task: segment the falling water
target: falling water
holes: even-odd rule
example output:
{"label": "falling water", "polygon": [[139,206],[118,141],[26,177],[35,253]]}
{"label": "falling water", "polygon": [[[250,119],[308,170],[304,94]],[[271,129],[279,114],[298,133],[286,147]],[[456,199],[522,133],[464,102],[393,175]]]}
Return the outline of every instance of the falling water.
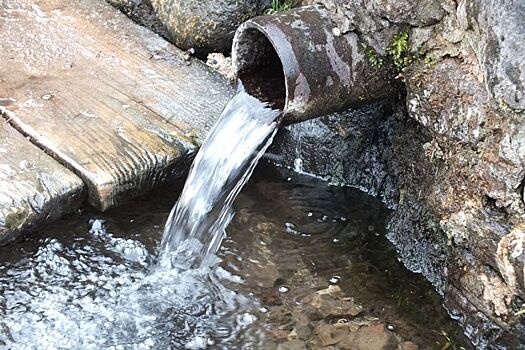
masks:
{"label": "falling water", "polygon": [[248,180],[256,164],[271,142],[276,131],[279,111],[271,109],[268,105],[249,95],[241,88],[235,97],[229,102],[215,126],[203,144],[195,159],[180,198],[172,210],[165,227],[159,258],[160,265],[185,269],[198,266],[210,256],[216,252],[225,236],[225,229],[233,216],[232,203],[241,189]]}

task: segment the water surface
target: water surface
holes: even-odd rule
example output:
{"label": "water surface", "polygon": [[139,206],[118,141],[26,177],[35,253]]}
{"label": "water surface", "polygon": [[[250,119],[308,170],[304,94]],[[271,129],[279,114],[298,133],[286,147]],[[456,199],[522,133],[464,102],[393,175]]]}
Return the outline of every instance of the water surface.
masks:
{"label": "water surface", "polygon": [[[171,269],[157,269],[155,263],[165,221],[180,187],[165,187],[155,193],[103,214],[87,208],[82,213],[63,219],[0,251],[0,344],[9,349],[180,349],[186,348],[235,349],[273,349],[289,340],[304,321],[311,334],[303,343],[317,349],[316,330],[324,323],[345,322],[349,325],[376,323],[388,325],[399,341],[410,341],[425,349],[453,349],[465,344],[459,328],[442,309],[439,298],[422,278],[405,270],[397,260],[393,248],[384,237],[386,219],[389,213],[380,202],[356,190],[329,186],[318,180],[260,167],[252,180],[234,203],[235,215],[227,231],[227,236],[215,260],[198,269],[181,272]],[[319,290],[340,288],[334,298],[350,300],[357,309],[349,315],[325,316],[311,312],[311,301]]]}

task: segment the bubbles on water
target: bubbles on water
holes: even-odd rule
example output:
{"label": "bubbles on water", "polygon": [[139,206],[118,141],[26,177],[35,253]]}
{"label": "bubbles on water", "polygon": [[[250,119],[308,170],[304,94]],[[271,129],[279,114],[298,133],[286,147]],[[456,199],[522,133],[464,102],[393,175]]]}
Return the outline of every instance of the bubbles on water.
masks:
{"label": "bubbles on water", "polygon": [[[138,241],[116,237],[104,227],[104,220],[91,220],[88,236],[76,238],[66,245],[55,239],[45,239],[33,254],[29,254],[14,264],[4,264],[0,270],[0,345],[13,350],[70,348],[75,349],[146,349],[177,348],[204,349],[211,341],[218,344],[239,338],[243,330],[257,318],[247,311],[259,308],[255,300],[226,288],[223,283],[226,278],[229,284],[239,281],[212,266],[186,271],[150,267],[146,262],[152,260],[151,255],[143,244]],[[223,340],[213,338],[213,334],[224,324],[236,325],[228,329]]]}
{"label": "bubbles on water", "polygon": [[197,336],[191,340],[187,343],[185,345],[185,349],[196,350],[202,349],[206,349],[207,345],[207,339],[204,339],[206,338],[199,336]]}
{"label": "bubbles on water", "polygon": [[387,330],[392,331],[390,332],[394,332],[397,331],[397,327],[396,325],[392,323],[388,323],[386,326]]}
{"label": "bubbles on water", "polygon": [[257,319],[257,317],[256,316],[249,313],[245,313],[243,314],[238,316],[237,319],[237,323],[242,327],[246,327],[254,323]]}
{"label": "bubbles on water", "polygon": [[286,286],[280,286],[278,289],[279,292],[284,294],[285,293],[289,292],[289,288]]}
{"label": "bubbles on water", "polygon": [[331,278],[330,276],[329,283],[332,284],[338,284],[340,282],[341,278],[340,276],[332,276]]}

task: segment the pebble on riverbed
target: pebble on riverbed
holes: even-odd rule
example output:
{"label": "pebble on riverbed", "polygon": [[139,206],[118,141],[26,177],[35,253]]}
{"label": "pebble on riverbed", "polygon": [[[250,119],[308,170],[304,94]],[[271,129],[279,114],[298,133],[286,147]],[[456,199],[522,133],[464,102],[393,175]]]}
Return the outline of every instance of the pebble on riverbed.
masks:
{"label": "pebble on riverbed", "polygon": [[[363,307],[343,292],[339,286],[331,285],[329,287],[298,298],[292,296],[282,299],[282,304],[268,308],[267,321],[273,330],[269,340],[265,345],[264,349],[281,350],[314,349],[384,350],[417,350],[419,346],[409,341],[404,341],[397,332],[392,330],[392,323],[383,323],[377,318],[364,315]],[[393,327],[397,330],[397,326]]]}

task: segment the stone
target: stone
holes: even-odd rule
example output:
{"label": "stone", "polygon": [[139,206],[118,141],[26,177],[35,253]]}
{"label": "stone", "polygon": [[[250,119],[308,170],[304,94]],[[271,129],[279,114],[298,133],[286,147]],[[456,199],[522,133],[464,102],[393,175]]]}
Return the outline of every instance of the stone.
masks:
{"label": "stone", "polygon": [[348,327],[344,324],[337,323],[333,324],[327,324],[323,322],[319,322],[319,324],[314,328],[313,335],[311,342],[316,345],[322,347],[336,344],[348,335],[349,331]]}
{"label": "stone", "polygon": [[362,327],[357,331],[353,340],[352,344],[356,350],[391,350],[395,349],[397,345],[397,341],[395,337],[390,332],[385,329],[384,325],[380,324],[376,324]]}
{"label": "stone", "polygon": [[197,55],[204,57],[211,52],[229,53],[231,49],[231,44],[235,30],[240,24],[248,19],[261,14],[270,6],[270,0],[151,0],[152,5],[160,20],[166,28],[170,38],[178,47],[187,50],[193,48]]}
{"label": "stone", "polygon": [[285,342],[278,345],[277,350],[302,350],[306,349],[306,344],[304,341],[298,340],[290,340]]}
{"label": "stone", "polygon": [[399,350],[419,350],[419,346],[416,344],[410,341],[404,341],[400,346],[401,349]]}
{"label": "stone", "polygon": [[498,248],[497,250],[499,271],[507,284],[512,291],[523,299],[525,299],[525,271],[524,267],[525,259],[525,224],[519,224],[514,227],[511,232],[503,237],[498,244]]}
{"label": "stone", "polygon": [[329,318],[341,317],[350,316],[354,317],[360,314],[362,310],[361,306],[355,304],[352,299],[347,299],[345,300],[336,298],[329,295],[322,295],[316,294],[311,301],[311,305],[317,308],[322,316],[322,317]]}
{"label": "stone", "polygon": [[312,334],[312,332],[311,328],[307,325],[297,325],[294,327],[294,331],[298,339],[302,340],[306,340],[310,338]]}

